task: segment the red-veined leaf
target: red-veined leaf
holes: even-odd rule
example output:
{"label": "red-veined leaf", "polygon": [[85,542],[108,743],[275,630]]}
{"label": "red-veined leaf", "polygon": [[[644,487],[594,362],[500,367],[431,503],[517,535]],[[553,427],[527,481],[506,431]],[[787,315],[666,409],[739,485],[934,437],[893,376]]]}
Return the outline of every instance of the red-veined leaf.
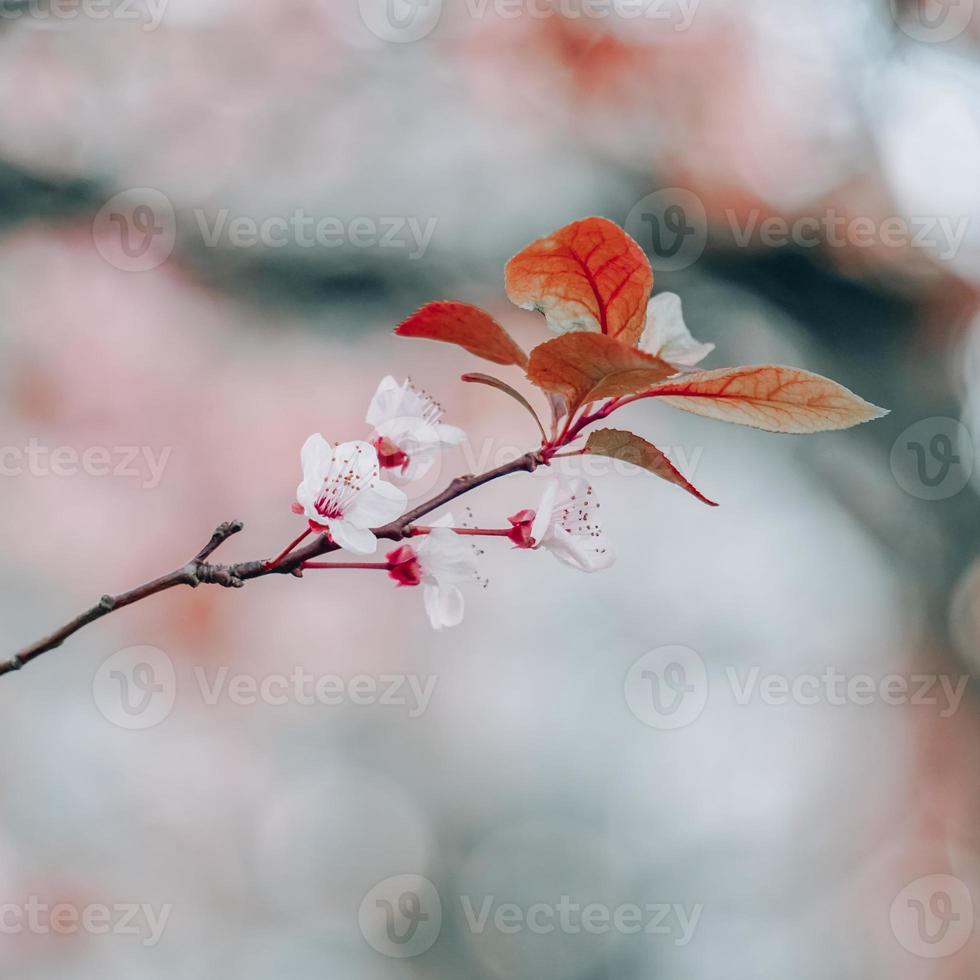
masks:
{"label": "red-veined leaf", "polygon": [[543,312],[551,327],[560,333],[579,330],[600,332],[632,346],[637,343],[645,325],[647,304],[653,285],[653,273],[649,262],[639,245],[614,223],[604,218],[592,217],[568,225],[528,246],[509,261],[504,272],[507,295],[518,306]]}
{"label": "red-veined leaf", "polygon": [[869,403],[841,385],[821,376],[790,367],[762,365],[689,373],[655,386],[648,394],[662,399],[674,407],[706,417],[783,433],[805,433],[846,428],[884,416],[887,411]]}
{"label": "red-veined leaf", "polygon": [[677,369],[661,359],[644,353],[601,334],[579,332],[566,334],[544,343],[531,352],[527,378],[540,388],[566,396],[571,413],[584,404],[606,398],[636,393],[675,374]]}
{"label": "red-veined leaf", "polygon": [[515,365],[523,368],[527,367],[527,355],[491,315],[472,305],[456,302],[433,302],[421,308],[396,328],[395,332],[398,336],[428,339],[457,344],[475,355],[502,365]]}
{"label": "red-veined leaf", "polygon": [[613,429],[604,429],[591,432],[585,448],[585,453],[608,457],[624,461],[645,469],[661,478],[682,488],[704,503],[710,506],[718,506],[717,503],[704,496],[677,470],[665,454],[655,446],[631,432]]}

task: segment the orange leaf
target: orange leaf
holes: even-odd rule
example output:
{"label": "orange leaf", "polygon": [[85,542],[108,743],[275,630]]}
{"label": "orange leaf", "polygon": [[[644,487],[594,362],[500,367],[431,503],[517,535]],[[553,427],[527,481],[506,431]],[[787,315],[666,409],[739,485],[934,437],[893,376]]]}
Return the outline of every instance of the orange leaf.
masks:
{"label": "orange leaf", "polygon": [[578,332],[563,335],[540,345],[532,351],[528,369],[528,379],[540,388],[565,396],[570,403],[569,410],[574,413],[581,405],[602,399],[635,393],[674,375],[677,369],[659,358],[644,353],[601,334]]}
{"label": "orange leaf", "polygon": [[653,285],[653,273],[649,262],[639,245],[614,223],[604,218],[592,217],[567,225],[549,236],[533,243],[511,259],[504,270],[507,295],[518,306],[543,312],[550,326],[558,333],[581,330],[599,332],[633,345],[637,343],[645,325],[647,304]]}
{"label": "orange leaf", "polygon": [[661,398],[672,406],[701,416],[783,433],[805,433],[846,428],[884,416],[888,412],[867,402],[846,388],[824,377],[794,368],[768,365],[730,368],[687,374],[652,388],[646,395]]}
{"label": "orange leaf", "polygon": [[682,488],[704,503],[713,506],[719,506],[699,492],[673,465],[669,459],[660,449],[633,433],[614,429],[604,429],[591,432],[585,448],[586,453],[617,459],[641,467],[662,478]]}
{"label": "orange leaf", "polygon": [[456,302],[434,302],[424,306],[396,328],[395,333],[403,337],[423,338],[457,344],[475,355],[501,365],[513,365],[526,368],[528,361],[527,356],[498,322],[488,313],[472,305]]}

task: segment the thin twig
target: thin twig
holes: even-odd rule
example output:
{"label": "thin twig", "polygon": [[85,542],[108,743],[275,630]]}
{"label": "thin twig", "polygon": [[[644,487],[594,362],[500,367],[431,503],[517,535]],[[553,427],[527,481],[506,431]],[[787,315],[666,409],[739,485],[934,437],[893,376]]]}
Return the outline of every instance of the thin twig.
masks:
{"label": "thin twig", "polygon": [[[22,650],[0,666],[0,676],[17,671],[41,655],[57,648],[82,628],[114,611],[180,585],[195,587],[204,584],[219,585],[226,588],[240,588],[249,580],[275,574],[302,575],[302,567],[320,556],[340,549],[323,533],[305,547],[289,552],[286,557],[274,564],[265,559],[228,565],[211,564],[207,561],[227,539],[243,529],[241,521],[231,521],[218,526],[207,544],[185,565],[166,575],[116,596],[106,595],[95,605],[52,633]],[[548,456],[541,452],[531,452],[513,461],[478,475],[470,475],[456,479],[441,493],[387,525],[373,530],[376,537],[398,541],[411,535],[410,526],[416,521],[460,496],[496,479],[518,472],[532,472],[540,465],[547,465]]]}

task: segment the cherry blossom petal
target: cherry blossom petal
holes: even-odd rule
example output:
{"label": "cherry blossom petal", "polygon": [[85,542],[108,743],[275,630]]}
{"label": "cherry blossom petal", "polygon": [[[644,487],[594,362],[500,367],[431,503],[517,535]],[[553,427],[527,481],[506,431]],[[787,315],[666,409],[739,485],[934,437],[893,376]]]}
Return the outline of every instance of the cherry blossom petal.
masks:
{"label": "cherry blossom petal", "polygon": [[638,345],[641,350],[671,363],[690,367],[696,365],[715,349],[715,344],[697,342],[689,332],[683,317],[681,298],[675,293],[665,292],[654,297],[648,304],[646,325]]}
{"label": "cherry blossom petal", "polygon": [[472,546],[448,527],[435,527],[417,546],[417,551],[423,571],[423,580],[436,583],[441,586],[457,584],[474,580],[476,573],[476,559]]}
{"label": "cherry blossom petal", "polygon": [[462,621],[464,612],[464,598],[457,586],[453,585],[442,586],[426,585],[423,588],[424,604],[432,626],[437,630],[458,625]]}
{"label": "cherry blossom petal", "polygon": [[305,507],[311,506],[322,487],[323,482],[330,470],[333,463],[334,452],[329,442],[319,433],[315,433],[306,440],[301,451],[301,461],[303,473],[303,479],[297,490],[297,500]]}
{"label": "cherry blossom petal", "polygon": [[545,537],[552,522],[556,499],[560,488],[560,480],[554,479],[549,481],[541,500],[531,527],[531,536],[536,543],[540,543]]}
{"label": "cherry blossom petal", "polygon": [[466,438],[466,434],[464,430],[455,426],[440,423],[435,426],[439,441],[443,446],[454,447],[462,444]]}
{"label": "cherry blossom petal", "polygon": [[344,514],[345,519],[358,528],[368,528],[382,526],[399,517],[406,511],[408,501],[406,494],[399,488],[385,481],[377,480],[374,484],[359,493]]}
{"label": "cherry blossom petal", "polygon": [[577,535],[558,528],[542,543],[555,557],[582,572],[590,573],[606,569],[614,563],[615,556],[605,537],[595,538],[584,535]]}
{"label": "cherry blossom petal", "polygon": [[376,428],[382,424],[394,418],[422,414],[413,410],[416,406],[406,396],[411,395],[417,403],[418,398],[390,375],[383,378],[369,406],[366,418],[367,424]]}
{"label": "cherry blossom petal", "polygon": [[327,519],[325,522],[329,530],[332,540],[341,548],[358,555],[370,555],[375,553],[377,548],[377,538],[368,528],[356,526],[346,519]]}

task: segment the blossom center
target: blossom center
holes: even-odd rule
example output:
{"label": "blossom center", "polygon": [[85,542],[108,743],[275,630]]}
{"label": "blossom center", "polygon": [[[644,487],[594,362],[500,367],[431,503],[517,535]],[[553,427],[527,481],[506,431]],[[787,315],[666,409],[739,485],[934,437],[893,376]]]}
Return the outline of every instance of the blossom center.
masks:
{"label": "blossom center", "polygon": [[344,468],[328,475],[318,496],[314,503],[314,508],[319,515],[325,519],[340,519],[357,496],[372,485],[378,474],[377,468],[365,475],[359,471],[356,462],[362,451],[359,446],[355,451],[354,458],[350,460]]}

